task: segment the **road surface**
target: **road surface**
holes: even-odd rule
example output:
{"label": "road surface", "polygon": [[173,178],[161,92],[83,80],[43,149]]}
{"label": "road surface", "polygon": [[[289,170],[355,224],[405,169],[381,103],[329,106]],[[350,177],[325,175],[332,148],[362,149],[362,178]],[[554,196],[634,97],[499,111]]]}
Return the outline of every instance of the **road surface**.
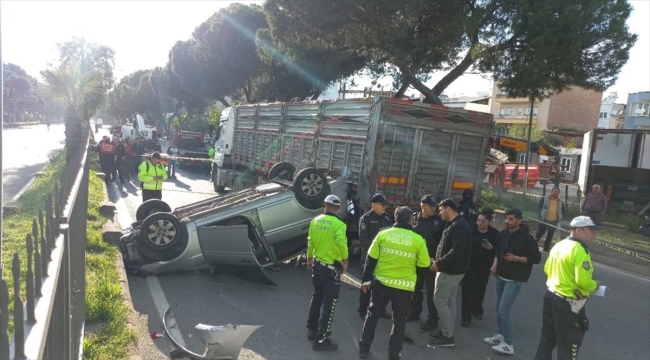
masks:
{"label": "road surface", "polygon": [[65,136],[63,124],[52,124],[48,132],[46,125],[38,125],[19,128],[4,129],[2,138],[3,182],[2,202],[3,206],[10,201],[32,180],[35,173],[42,170],[47,164],[51,156],[64,147]]}
{"label": "road surface", "polygon": [[[167,339],[150,340],[151,332],[162,332],[161,314],[171,305],[185,343],[194,351],[202,353],[202,346],[193,327],[199,323],[215,325],[230,323],[238,324],[265,325],[249,338],[239,359],[357,359],[357,344],[361,334],[362,322],[356,314],[358,294],[357,286],[343,283],[333,322],[333,338],[339,343],[340,349],[336,354],[313,352],[306,338],[306,319],[311,291],[309,271],[303,266],[284,265],[270,276],[278,283],[278,287],[256,284],[228,274],[200,272],[145,277],[129,276],[129,283],[134,306],[142,321],[139,339],[140,350],[145,359],[165,359],[172,347]],[[611,287],[604,298],[593,298],[586,307],[591,325],[580,355],[581,359],[650,359],[650,280],[595,264],[595,278]],[[404,346],[403,359],[471,359],[502,358],[482,342],[482,338],[493,335],[496,330],[494,303],[495,282],[491,278],[484,306],[486,313],[483,321],[475,321],[467,328],[461,328],[458,315],[455,334],[456,348],[428,349],[426,334],[419,332],[417,323],[408,323],[406,331],[415,338],[415,342]],[[545,289],[542,265],[535,266],[530,280],[523,288],[513,308],[516,359],[532,359],[540,336],[542,299]],[[178,180],[164,183],[163,198],[173,208],[213,195],[212,186],[205,174],[182,168],[177,174]],[[108,193],[120,198],[118,208],[127,209],[131,218],[135,218],[135,210],[141,202],[139,190],[132,184],[119,189],[114,183]],[[370,354],[373,359],[386,359],[390,321],[381,319]],[[360,269],[357,261],[353,260],[349,273],[359,278]]]}

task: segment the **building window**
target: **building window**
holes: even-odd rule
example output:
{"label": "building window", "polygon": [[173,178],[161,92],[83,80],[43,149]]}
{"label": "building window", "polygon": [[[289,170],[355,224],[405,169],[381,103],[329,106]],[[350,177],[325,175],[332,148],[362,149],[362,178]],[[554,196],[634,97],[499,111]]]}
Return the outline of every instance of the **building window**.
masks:
{"label": "building window", "polygon": [[512,114],[512,108],[508,107],[502,107],[500,110],[500,115],[503,117],[510,117]]}
{"label": "building window", "polygon": [[629,116],[650,116],[650,101],[645,101],[643,102],[632,103],[629,112]]}
{"label": "building window", "polygon": [[517,162],[521,163],[525,163],[526,161],[526,153],[520,153],[519,156],[519,161]]}
{"label": "building window", "polygon": [[524,109],[520,107],[518,108],[517,109],[517,117],[522,117],[523,113],[523,111]]}
{"label": "building window", "polygon": [[568,173],[571,171],[572,159],[568,158],[562,158],[561,161],[561,167],[560,171],[563,172]]}
{"label": "building window", "polygon": [[[524,113],[525,116],[529,116],[530,112],[530,107],[526,107]],[[536,105],[533,109],[533,115],[536,116],[538,115],[538,108]]]}
{"label": "building window", "polygon": [[494,131],[496,135],[507,136],[509,135],[509,129],[507,126],[499,125],[500,126],[496,126]]}

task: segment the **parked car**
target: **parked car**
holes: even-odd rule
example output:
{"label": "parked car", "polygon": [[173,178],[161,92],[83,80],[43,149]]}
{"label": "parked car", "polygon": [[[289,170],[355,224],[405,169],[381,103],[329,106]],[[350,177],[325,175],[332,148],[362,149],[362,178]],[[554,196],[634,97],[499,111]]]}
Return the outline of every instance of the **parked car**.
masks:
{"label": "parked car", "polygon": [[329,171],[313,168],[305,168],[295,173],[291,181],[276,177],[261,184],[222,196],[217,196],[172,210],[167,203],[156,199],[145,202],[137,209],[136,221],[120,242],[126,270],[148,274],[158,274],[221,267],[267,268],[302,254],[306,250],[308,229],[312,219],[323,212],[323,201],[328,194],[335,194],[341,198],[342,205],[338,215],[343,218],[347,217],[348,184],[351,180],[351,172],[345,167],[340,171]]}

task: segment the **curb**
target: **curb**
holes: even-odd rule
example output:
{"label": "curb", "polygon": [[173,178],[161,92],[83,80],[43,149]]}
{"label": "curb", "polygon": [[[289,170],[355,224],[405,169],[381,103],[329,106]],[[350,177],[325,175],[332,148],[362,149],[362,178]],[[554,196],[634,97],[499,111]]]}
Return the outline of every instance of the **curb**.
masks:
{"label": "curb", "polygon": [[[123,294],[124,302],[128,308],[127,321],[127,325],[130,330],[137,334],[138,330],[137,325],[136,325],[139,321],[134,308],[131,295],[127,276],[123,261],[121,252],[118,250],[115,260],[115,265],[119,274],[119,280],[122,296]],[[127,355],[129,360],[141,360],[142,358],[138,353],[137,336],[134,343],[128,350]],[[104,224],[113,223],[119,224],[117,217],[117,210],[113,214],[112,219],[110,219]],[[107,184],[103,184],[105,199],[105,201],[109,201]]]}

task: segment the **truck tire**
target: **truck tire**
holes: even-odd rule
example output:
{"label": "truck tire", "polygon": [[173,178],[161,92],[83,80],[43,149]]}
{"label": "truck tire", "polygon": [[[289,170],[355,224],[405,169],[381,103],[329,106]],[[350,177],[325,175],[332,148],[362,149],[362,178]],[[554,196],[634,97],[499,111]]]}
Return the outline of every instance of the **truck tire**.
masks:
{"label": "truck tire", "polygon": [[187,244],[188,236],[186,227],[173,215],[169,213],[154,213],[145,219],[142,223],[139,235],[136,239],[139,248],[145,256],[154,260],[168,260],[171,255],[177,256],[181,254],[178,251],[179,245]]}
{"label": "truck tire", "polygon": [[157,199],[151,199],[142,203],[138,208],[136,212],[136,221],[141,221],[145,219],[152,214],[160,212],[166,213],[170,213],[171,209],[169,205],[165,202],[161,200]]}
{"label": "truck tire", "polygon": [[[321,170],[313,168],[305,168],[297,173],[294,177],[293,190],[300,203],[305,206],[311,209],[316,209],[323,206],[323,202],[326,196],[330,194],[331,190],[326,177]],[[306,206],[307,203],[310,206]]]}
{"label": "truck tire", "polygon": [[294,175],[296,172],[296,168],[293,164],[285,162],[281,162],[273,165],[270,170],[268,174],[268,179],[273,179],[279,177],[284,180],[288,180],[288,181],[292,180]]}

